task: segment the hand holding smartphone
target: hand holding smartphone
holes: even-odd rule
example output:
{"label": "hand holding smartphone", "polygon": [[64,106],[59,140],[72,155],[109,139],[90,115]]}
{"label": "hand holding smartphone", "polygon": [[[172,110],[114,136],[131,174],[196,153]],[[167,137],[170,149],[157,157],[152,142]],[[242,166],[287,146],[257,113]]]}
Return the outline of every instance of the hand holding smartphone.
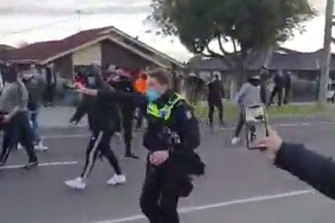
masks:
{"label": "hand holding smartphone", "polygon": [[255,144],[269,135],[268,126],[267,115],[265,106],[262,104],[255,104],[244,108],[244,115],[246,126],[246,135],[247,145],[248,149],[253,150],[257,149],[262,150],[266,149],[264,145]]}
{"label": "hand holding smartphone", "polygon": [[69,89],[76,90],[83,89],[84,87],[81,83],[75,82],[73,83],[69,83],[66,85]]}

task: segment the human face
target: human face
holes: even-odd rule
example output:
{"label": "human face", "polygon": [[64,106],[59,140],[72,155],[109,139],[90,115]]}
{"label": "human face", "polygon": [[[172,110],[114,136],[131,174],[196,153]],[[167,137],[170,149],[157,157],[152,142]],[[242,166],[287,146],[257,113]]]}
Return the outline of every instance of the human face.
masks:
{"label": "human face", "polygon": [[159,96],[163,95],[168,89],[168,86],[166,84],[162,84],[155,78],[149,78],[148,85],[148,90],[152,90],[158,93]]}

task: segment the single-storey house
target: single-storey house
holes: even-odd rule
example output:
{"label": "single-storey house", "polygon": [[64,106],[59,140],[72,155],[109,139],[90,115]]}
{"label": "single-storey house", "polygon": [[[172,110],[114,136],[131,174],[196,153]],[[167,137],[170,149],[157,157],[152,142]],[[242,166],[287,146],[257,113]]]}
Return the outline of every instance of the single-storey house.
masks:
{"label": "single-storey house", "polygon": [[0,51],[0,60],[14,62],[20,64],[35,64],[42,65],[53,64],[55,71],[61,76],[65,78],[71,78],[76,67],[86,66],[94,62],[100,64],[103,68],[107,68],[110,64],[131,70],[141,70],[147,68],[160,68],[176,70],[182,70],[185,66],[177,60],[153,48],[133,37],[111,26],[107,27],[82,31],[78,33],[61,40],[50,41],[33,43],[21,48],[15,49],[8,49],[4,51]]}

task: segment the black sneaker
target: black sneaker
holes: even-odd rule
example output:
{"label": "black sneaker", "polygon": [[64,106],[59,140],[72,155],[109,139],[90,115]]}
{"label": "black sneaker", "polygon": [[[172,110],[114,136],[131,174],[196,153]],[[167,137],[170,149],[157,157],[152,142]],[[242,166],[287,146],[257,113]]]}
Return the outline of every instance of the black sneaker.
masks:
{"label": "black sneaker", "polygon": [[132,153],[128,154],[125,154],[125,158],[130,159],[137,159],[135,160],[139,159],[139,157]]}
{"label": "black sneaker", "polygon": [[38,161],[30,161],[30,162],[22,168],[29,170],[30,169],[38,166]]}
{"label": "black sneaker", "polygon": [[213,134],[214,132],[214,127],[213,123],[209,123],[210,132]]}

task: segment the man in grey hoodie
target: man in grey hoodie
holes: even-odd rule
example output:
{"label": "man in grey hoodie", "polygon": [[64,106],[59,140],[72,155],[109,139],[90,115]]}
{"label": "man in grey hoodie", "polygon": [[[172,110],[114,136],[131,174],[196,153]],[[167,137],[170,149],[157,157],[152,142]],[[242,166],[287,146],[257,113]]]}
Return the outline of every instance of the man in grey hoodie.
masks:
{"label": "man in grey hoodie", "polygon": [[0,155],[0,167],[5,165],[7,159],[11,148],[19,142],[25,147],[29,160],[28,164],[25,167],[29,169],[38,165],[38,161],[36,155],[34,151],[33,140],[33,132],[29,122],[28,115],[27,107],[28,103],[28,92],[26,88],[18,76],[17,68],[13,64],[10,68],[8,76],[8,84],[6,85],[0,98],[0,111],[5,114],[2,118],[2,122],[6,124],[2,151]]}
{"label": "man in grey hoodie", "polygon": [[244,119],[244,112],[243,112],[245,107],[255,104],[259,104],[263,103],[263,101],[261,95],[261,85],[260,87],[261,81],[260,76],[256,75],[258,76],[254,76],[250,77],[248,81],[244,84],[242,86],[237,94],[235,98],[235,102],[240,106],[240,113],[238,123],[235,132],[234,136],[231,143],[235,146],[240,140],[239,136],[243,126],[245,122]]}

